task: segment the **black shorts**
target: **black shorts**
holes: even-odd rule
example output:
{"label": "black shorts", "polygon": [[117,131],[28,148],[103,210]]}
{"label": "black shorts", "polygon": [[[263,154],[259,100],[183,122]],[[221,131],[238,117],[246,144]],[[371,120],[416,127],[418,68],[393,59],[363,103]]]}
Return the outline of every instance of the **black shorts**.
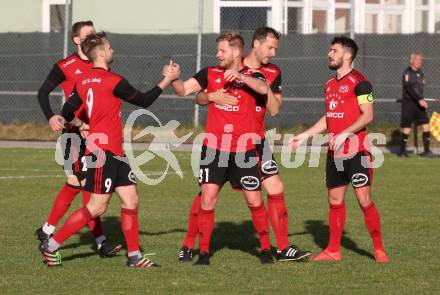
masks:
{"label": "black shorts", "polygon": [[354,157],[346,159],[336,158],[327,156],[326,169],[326,184],[328,189],[334,188],[347,185],[351,182],[351,183],[354,188],[358,188],[367,186],[371,186],[372,182],[373,171],[371,167],[371,155],[367,152],[358,152]]}
{"label": "black shorts", "polygon": [[279,174],[279,169],[277,163],[273,157],[273,153],[269,145],[268,141],[264,138],[259,144],[256,144],[256,148],[260,161],[261,165],[260,166],[261,180],[263,181],[268,178],[275,175]]}
{"label": "black shorts", "polygon": [[427,124],[429,124],[429,120],[428,115],[426,109],[420,106],[417,102],[413,101],[403,100],[401,110],[401,121],[400,128],[411,128],[413,123],[417,126]]}
{"label": "black shorts", "polygon": [[86,179],[85,190],[92,193],[101,194],[113,193],[118,186],[136,185],[135,177],[128,162],[128,157],[118,157],[109,151],[101,151],[96,155],[92,154],[86,157],[88,166]]}
{"label": "black shorts", "polygon": [[64,164],[64,170],[70,175],[75,175],[80,183],[86,177],[87,167],[85,158],[86,144],[86,139],[82,138],[78,130],[70,129],[72,130],[64,129],[62,132],[63,136],[68,136],[65,142],[65,144],[62,148],[63,152]]}
{"label": "black shorts", "polygon": [[260,163],[259,158],[255,149],[244,152],[226,152],[208,148],[204,144],[202,147],[199,175],[199,185],[209,183],[218,184],[221,188],[225,182],[229,181],[232,187],[235,188],[250,191],[261,191]]}

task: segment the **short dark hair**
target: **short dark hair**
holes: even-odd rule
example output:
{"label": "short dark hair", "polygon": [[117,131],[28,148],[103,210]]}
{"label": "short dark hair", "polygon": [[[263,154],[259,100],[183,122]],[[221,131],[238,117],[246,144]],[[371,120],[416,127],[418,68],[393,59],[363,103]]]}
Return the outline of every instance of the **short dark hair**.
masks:
{"label": "short dark hair", "polygon": [[89,26],[93,27],[94,25],[92,21],[88,20],[89,21],[81,21],[77,22],[72,25],[71,33],[71,37],[72,39],[75,37],[79,36],[80,30],[84,27]]}
{"label": "short dark hair", "polygon": [[241,50],[243,50],[245,42],[244,41],[243,37],[237,32],[227,32],[223,33],[216,38],[216,43],[217,43],[221,41],[228,41],[229,45],[232,47],[237,47]]}
{"label": "short dark hair", "polygon": [[82,52],[86,55],[89,60],[93,61],[97,58],[96,57],[95,49],[104,45],[104,41],[108,39],[105,32],[99,32],[97,33],[93,33],[89,35],[85,38],[81,44],[81,48]]}
{"label": "short dark hair", "polygon": [[334,37],[330,45],[339,44],[343,47],[349,49],[352,55],[352,61],[354,60],[356,56],[358,51],[358,47],[355,41],[352,39],[348,37],[344,36],[338,36]]}
{"label": "short dark hair", "polygon": [[264,41],[269,36],[279,40],[281,36],[281,33],[270,27],[266,27],[260,27],[256,29],[255,29],[252,40],[252,47],[255,40]]}

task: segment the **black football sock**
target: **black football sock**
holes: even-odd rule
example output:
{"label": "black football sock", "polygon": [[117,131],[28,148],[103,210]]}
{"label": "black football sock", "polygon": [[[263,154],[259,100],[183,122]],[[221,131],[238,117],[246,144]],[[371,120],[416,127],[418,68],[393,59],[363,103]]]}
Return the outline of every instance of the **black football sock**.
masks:
{"label": "black football sock", "polygon": [[400,149],[400,153],[402,154],[406,152],[406,147],[408,140],[409,135],[407,134],[401,133]]}
{"label": "black football sock", "polygon": [[430,146],[430,133],[429,131],[427,132],[423,132],[423,140],[424,148],[424,152],[427,153],[430,151],[429,144]]}

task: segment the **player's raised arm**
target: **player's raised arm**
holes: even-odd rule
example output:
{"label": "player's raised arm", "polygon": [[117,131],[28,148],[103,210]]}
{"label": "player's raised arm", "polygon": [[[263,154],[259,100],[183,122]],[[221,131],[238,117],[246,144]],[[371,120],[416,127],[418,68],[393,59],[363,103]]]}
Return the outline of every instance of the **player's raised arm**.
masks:
{"label": "player's raised arm", "polygon": [[53,131],[58,131],[64,128],[64,125],[60,123],[62,117],[54,114],[50,105],[49,98],[50,93],[60,84],[65,81],[65,77],[63,73],[56,63],[39,89],[37,95],[40,106],[51,127]]}
{"label": "player's raised arm", "polygon": [[159,97],[165,87],[166,88],[171,82],[172,78],[166,76],[160,83],[149,90],[143,93],[138,90],[131,85],[126,79],[122,79],[116,86],[113,92],[114,95],[126,101],[131,104],[141,107],[146,108],[153,104],[155,100]]}
{"label": "player's raised arm", "polygon": [[196,92],[202,90],[202,89],[198,83],[194,78],[190,78],[190,79],[183,81],[179,79],[172,82],[171,86],[172,84],[173,89],[178,96],[186,96]]}
{"label": "player's raised arm", "polygon": [[183,81],[179,79],[173,80],[171,84],[175,92],[178,96],[186,96],[193,93],[198,92],[207,88],[208,82],[208,68],[204,68],[198,72],[191,78],[184,81]]}

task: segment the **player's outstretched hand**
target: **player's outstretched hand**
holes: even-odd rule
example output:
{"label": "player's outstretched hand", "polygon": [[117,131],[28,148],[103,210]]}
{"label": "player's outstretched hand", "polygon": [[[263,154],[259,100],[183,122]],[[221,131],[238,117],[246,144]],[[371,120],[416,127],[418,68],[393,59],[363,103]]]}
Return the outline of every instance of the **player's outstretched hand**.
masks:
{"label": "player's outstretched hand", "polygon": [[238,99],[235,97],[231,96],[226,93],[224,89],[219,89],[216,91],[208,94],[208,98],[210,102],[213,102],[219,105],[224,106],[230,105],[231,106],[235,105],[238,103]]}
{"label": "player's outstretched hand", "polygon": [[171,81],[179,78],[180,74],[180,68],[179,64],[175,63],[171,60],[170,60],[169,64],[165,65],[162,72],[163,76]]}
{"label": "player's outstretched hand", "polygon": [[302,133],[303,134],[296,135],[295,134],[289,142],[289,146],[290,145],[293,151],[296,151],[299,146],[305,141],[309,138],[308,137],[307,135]]}
{"label": "player's outstretched hand", "polygon": [[428,107],[428,102],[427,104],[426,100],[422,99],[418,101],[419,105],[424,108],[427,109]]}
{"label": "player's outstretched hand", "polygon": [[53,131],[61,131],[63,128],[64,130],[64,119],[62,116],[58,115],[53,115],[49,120],[49,124]]}
{"label": "player's outstretched hand", "polygon": [[226,81],[231,82],[235,80],[241,80],[241,75],[243,75],[236,70],[228,69],[230,70],[226,70],[224,74],[224,77]]}

